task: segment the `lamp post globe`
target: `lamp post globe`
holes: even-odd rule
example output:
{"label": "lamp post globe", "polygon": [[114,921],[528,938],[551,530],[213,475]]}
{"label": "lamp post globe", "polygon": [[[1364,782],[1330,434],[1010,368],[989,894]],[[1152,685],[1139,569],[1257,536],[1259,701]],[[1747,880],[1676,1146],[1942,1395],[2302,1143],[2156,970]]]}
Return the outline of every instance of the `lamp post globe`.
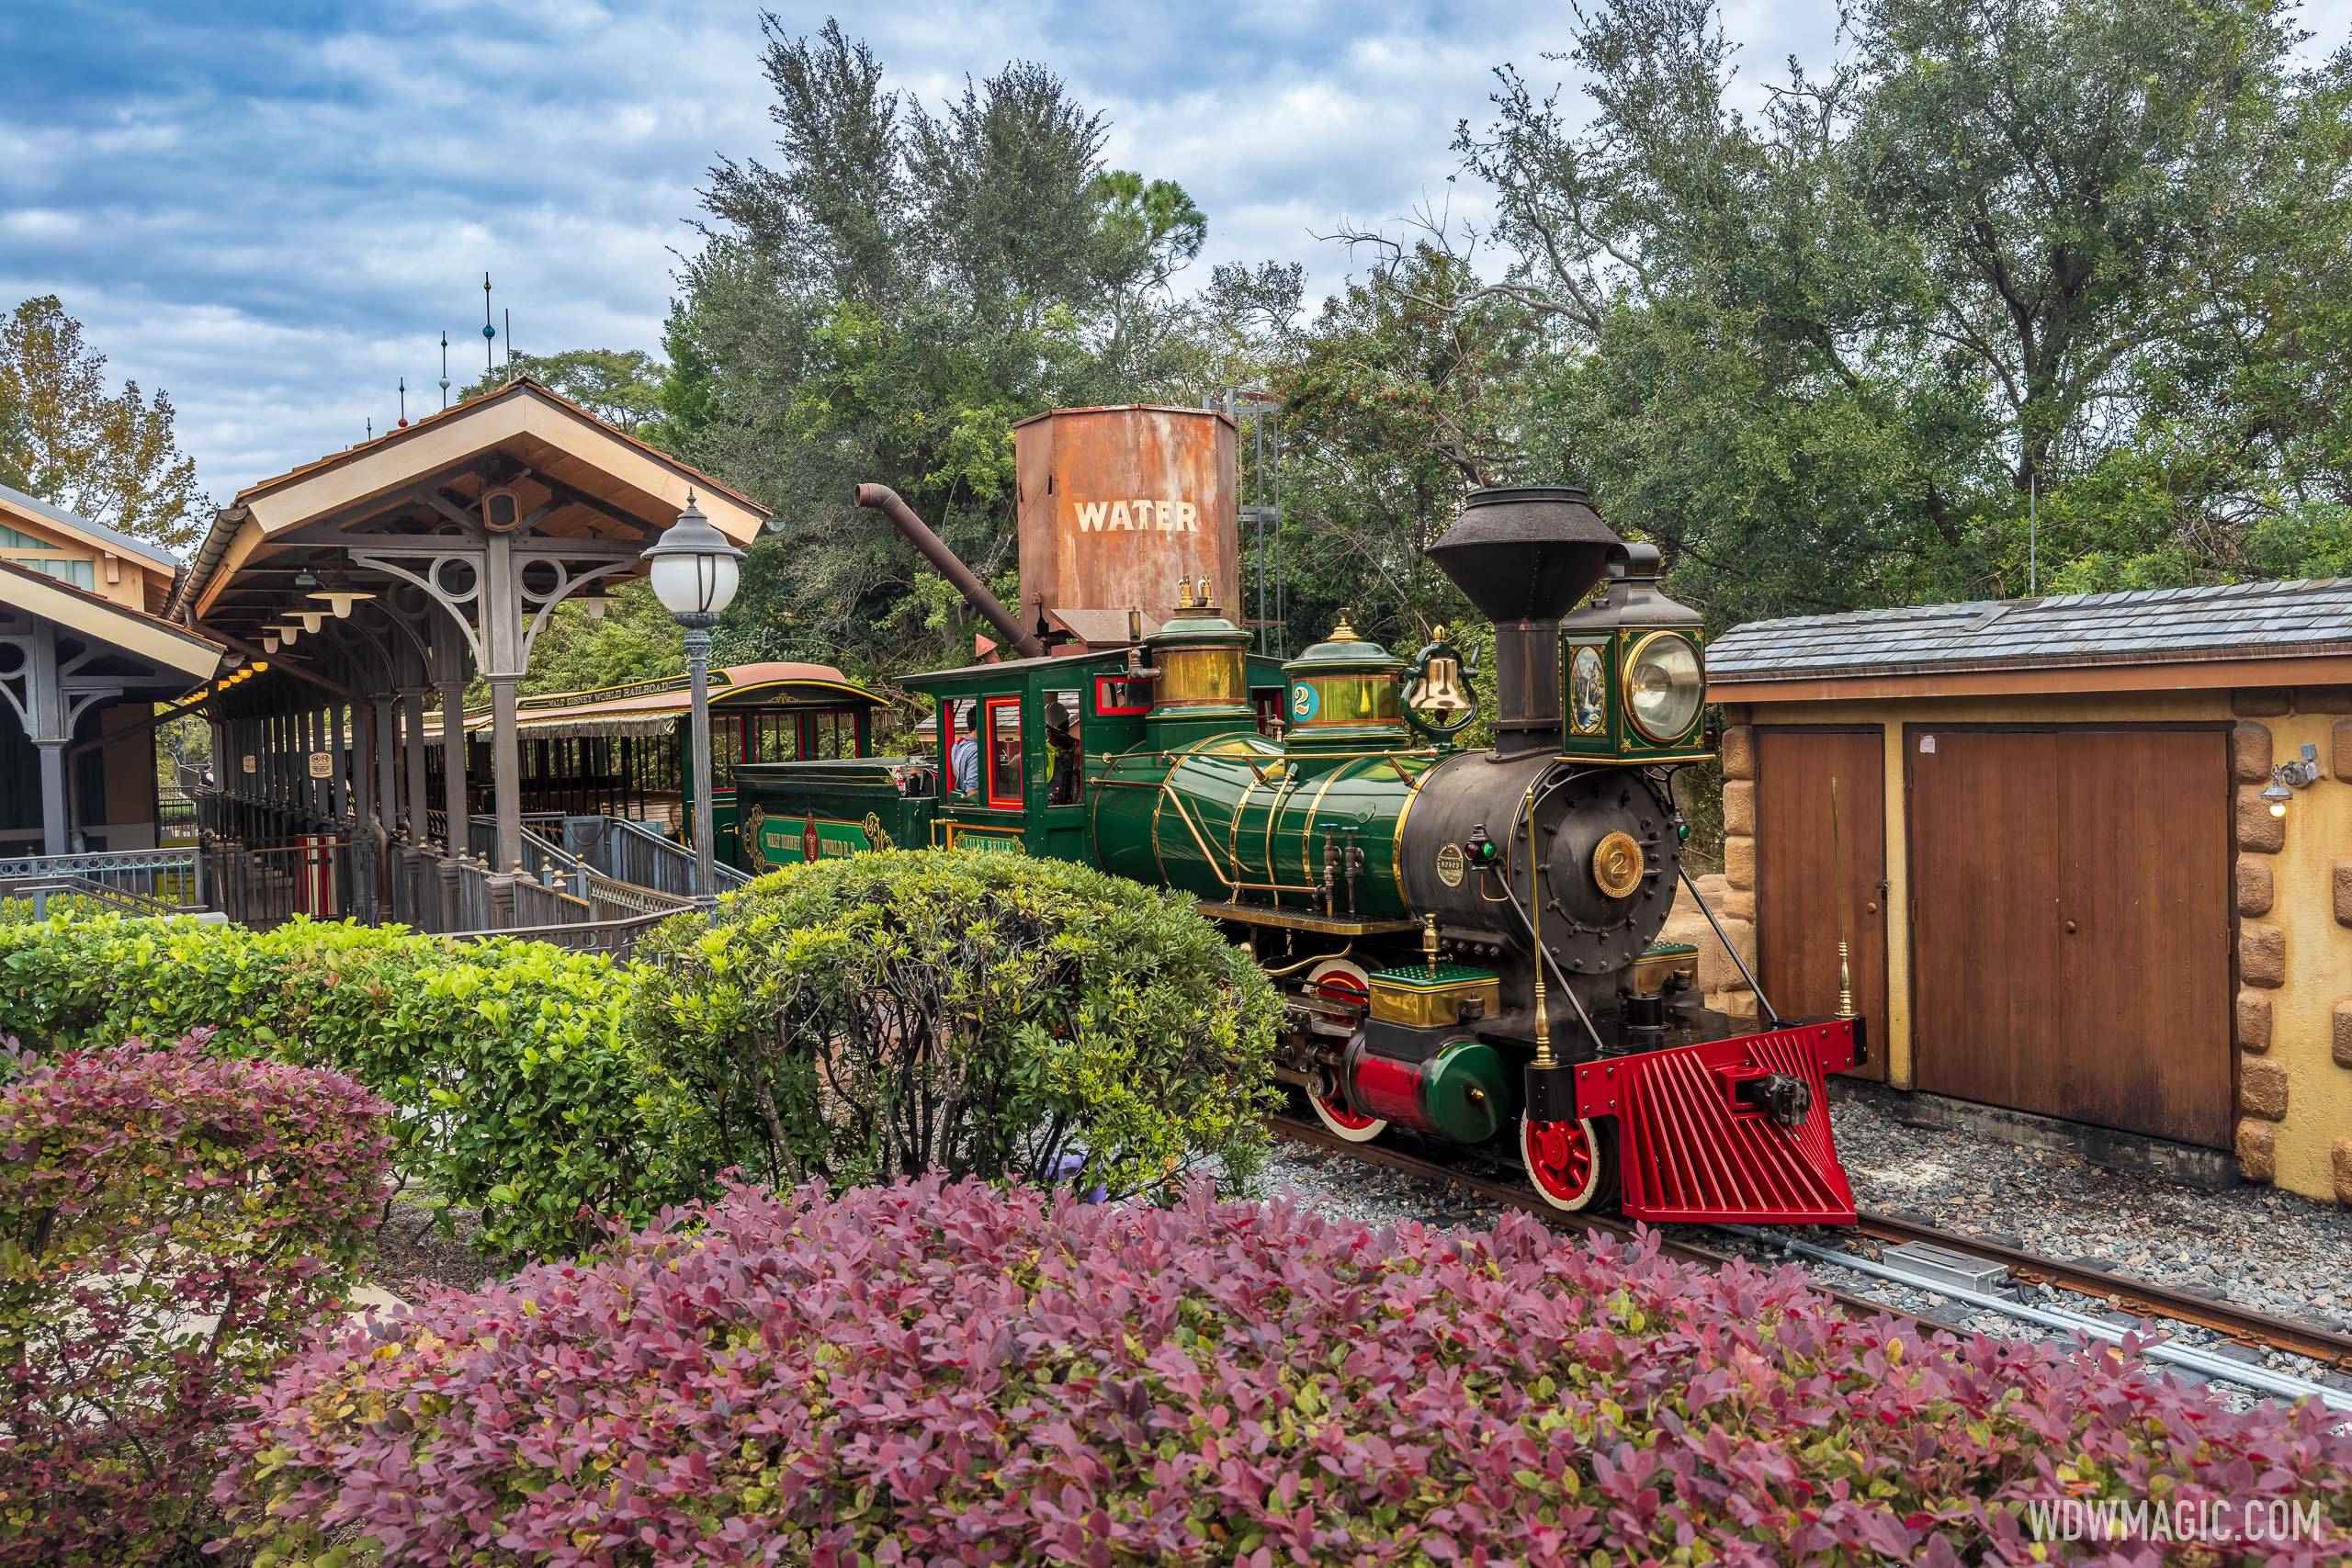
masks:
{"label": "lamp post globe", "polygon": [[737,592],[742,554],[701,513],[690,490],[684,509],[644,555],[655,596],[683,627],[689,667],[694,761],[693,795],[696,898],[707,909],[716,905],[711,742],[707,689],[710,630]]}
{"label": "lamp post globe", "polygon": [[739,586],[741,554],[699,510],[690,491],[686,506],[676,520],[641,557],[649,563],[652,589],[658,600],[683,626],[708,627],[731,602]]}

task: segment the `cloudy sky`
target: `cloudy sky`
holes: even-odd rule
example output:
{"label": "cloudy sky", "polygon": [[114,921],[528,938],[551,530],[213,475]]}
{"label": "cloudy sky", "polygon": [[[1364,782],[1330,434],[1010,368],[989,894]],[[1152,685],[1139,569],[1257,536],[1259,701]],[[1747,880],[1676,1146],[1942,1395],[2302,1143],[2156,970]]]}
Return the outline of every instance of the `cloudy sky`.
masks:
{"label": "cloudy sky", "polygon": [[[407,377],[412,412],[438,406],[439,333],[449,331],[452,380],[480,372],[482,272],[526,353],[588,345],[655,348],[698,186],[715,158],[763,156],[771,144],[757,5],[729,0],[158,0],[147,5],[0,0],[0,310],[32,294],[58,293],[119,375],[170,391],[202,482],[216,497],[381,429],[396,415],[395,378]],[[1343,220],[1380,223],[1432,203],[1476,217],[1475,194],[1448,187],[1454,121],[1485,115],[1493,66],[1507,60],[1544,84],[1561,79],[1565,7],[1522,0],[1186,5],[870,1],[865,7],[774,4],[788,28],[812,32],[830,10],[872,43],[898,85],[932,102],[1015,57],[1045,62],[1113,120],[1112,162],[1184,185],[1210,219],[1209,261],[1301,259],[1323,290],[1345,277],[1346,254],[1313,238]],[[1725,14],[1752,80],[1789,54],[1827,58],[1834,7],[1813,0],[1734,0]],[[2349,0],[2310,10],[2305,24],[2341,38]]]}

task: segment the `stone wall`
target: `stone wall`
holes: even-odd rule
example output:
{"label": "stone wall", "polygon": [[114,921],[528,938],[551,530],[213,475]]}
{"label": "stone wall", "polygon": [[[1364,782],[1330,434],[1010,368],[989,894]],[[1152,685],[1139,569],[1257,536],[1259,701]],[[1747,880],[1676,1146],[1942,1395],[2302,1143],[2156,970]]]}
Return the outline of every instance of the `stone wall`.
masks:
{"label": "stone wall", "polygon": [[[2233,694],[2231,757],[2234,802],[2234,891],[2238,989],[2234,1010],[2237,1105],[2236,1156],[2245,1177],[2352,1204],[2352,689],[2320,687],[2249,689]],[[2276,764],[2295,759],[2305,743],[2316,746],[2322,777],[2296,794],[2283,817],[2273,817],[2261,795]]]}
{"label": "stone wall", "polygon": [[[1722,742],[1724,834],[1723,872],[1696,879],[1700,889],[1751,971],[1757,963],[1756,916],[1756,859],[1755,737],[1752,726],[1739,723],[1724,730]],[[1686,887],[1679,889],[1662,940],[1691,943],[1700,950],[1699,985],[1705,1006],[1743,1021],[1755,1021],[1760,1014],[1757,998]]]}

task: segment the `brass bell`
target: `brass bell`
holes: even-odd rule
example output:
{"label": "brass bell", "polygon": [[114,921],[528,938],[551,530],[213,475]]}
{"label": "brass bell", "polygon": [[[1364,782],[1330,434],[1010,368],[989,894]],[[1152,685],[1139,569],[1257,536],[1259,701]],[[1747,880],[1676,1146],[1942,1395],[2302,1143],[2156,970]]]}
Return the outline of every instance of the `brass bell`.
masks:
{"label": "brass bell", "polygon": [[1430,660],[1412,704],[1416,710],[1435,716],[1441,723],[1472,707],[1472,701],[1463,688],[1460,660],[1451,654],[1442,654]]}

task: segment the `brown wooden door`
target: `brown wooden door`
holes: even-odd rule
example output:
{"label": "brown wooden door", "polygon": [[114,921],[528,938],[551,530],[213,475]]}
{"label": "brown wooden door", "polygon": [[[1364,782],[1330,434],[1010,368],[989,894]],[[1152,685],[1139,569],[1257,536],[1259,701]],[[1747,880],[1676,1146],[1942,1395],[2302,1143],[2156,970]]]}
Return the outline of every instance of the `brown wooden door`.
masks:
{"label": "brown wooden door", "polygon": [[2232,1125],[2230,804],[2224,735],[2213,728],[1940,729],[1915,726],[1905,729],[1917,1087],[1923,1090],[2210,1146],[2227,1146]]}
{"label": "brown wooden door", "polygon": [[1868,1021],[1871,1059],[1850,1076],[1884,1081],[1887,1027],[1883,735],[1882,729],[1796,729],[1767,726],[1757,729],[1757,826],[1759,981],[1783,1017],[1823,1017],[1838,1012],[1840,998],[1837,880],[1832,872],[1831,781],[1836,779],[1838,829],[1854,1007]]}

